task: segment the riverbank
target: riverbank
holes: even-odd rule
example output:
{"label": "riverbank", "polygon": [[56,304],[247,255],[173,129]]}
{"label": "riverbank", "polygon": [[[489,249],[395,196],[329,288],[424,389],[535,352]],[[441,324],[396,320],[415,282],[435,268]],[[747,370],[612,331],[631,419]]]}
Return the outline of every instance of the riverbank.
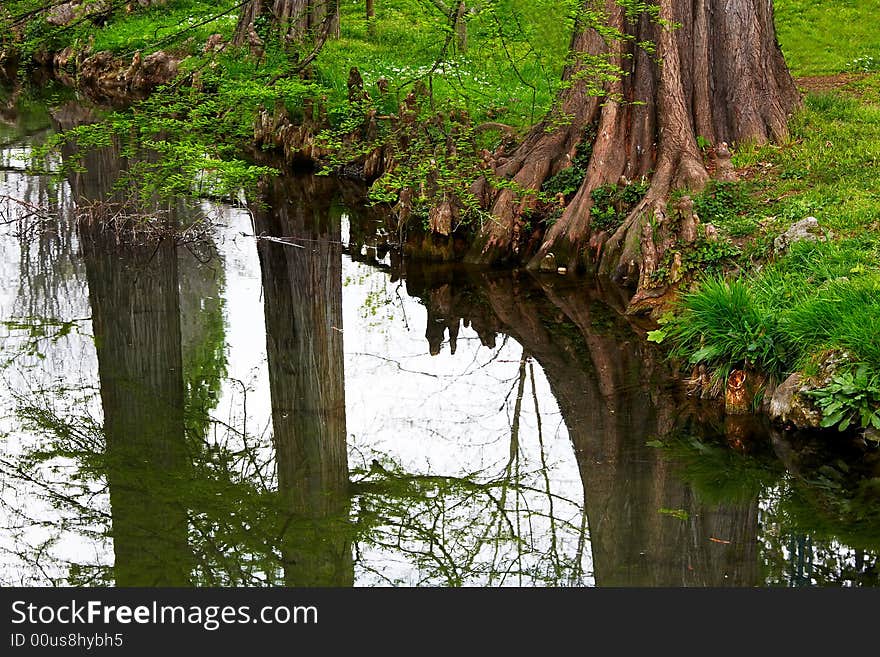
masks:
{"label": "riverbank", "polygon": [[[880,428],[880,187],[880,76],[876,74],[815,78],[806,83],[804,108],[792,121],[792,142],[786,145],[740,150],[733,158],[743,180],[735,187],[721,187],[704,197],[704,219],[712,222],[736,244],[735,271],[700,284],[681,297],[673,316],[668,316],[653,339],[672,344],[673,353],[701,372],[712,372],[723,380],[732,372],[754,372],[762,402],[776,419],[801,427]],[[778,408],[770,409],[775,383],[788,382],[777,401]]]}
{"label": "riverbank", "polygon": [[[213,194],[226,197],[269,172],[245,160],[242,145],[257,141],[260,148],[281,151],[290,162],[322,160],[332,167],[358,162],[349,172],[373,180],[373,200],[397,205],[397,216],[418,238],[420,254],[436,258],[456,258],[472,224],[487,219],[478,203],[445,206],[432,201],[453,189],[466,199],[482,161],[461,149],[438,164],[429,155],[459,137],[475,152],[493,152],[543,116],[558,87],[570,26],[543,18],[522,4],[518,31],[489,12],[468,18],[468,47],[446,39],[446,17],[403,0],[382,6],[372,23],[360,15],[360,6],[342,5],[341,38],[328,42],[306,76],[294,75],[296,53],[265,40],[263,49],[230,46],[237,2],[204,5],[182,0],[139,12],[117,11],[100,26],[85,20],[51,28],[35,19],[22,28],[21,58],[49,64],[73,85],[100,78],[123,83],[122,94],[145,85],[132,84],[148,59],[175,62],[176,81],[104,125],[74,133],[80,146],[99,145],[112,136],[126,135],[131,147],[146,145],[165,156],[137,170],[137,184],[147,193],[189,193],[196,178]],[[877,182],[880,176],[880,43],[867,29],[878,2],[808,4],[788,0],[776,3],[780,42],[806,100],[791,124],[791,140],[784,145],[736,149],[732,162],[739,181],[713,184],[693,198],[695,213],[711,230],[703,238],[669,251],[655,272],[657,280],[679,288],[678,300],[658,314],[660,325],[650,338],[669,347],[699,395],[720,396],[734,381],[739,399],[727,404],[731,413],[771,408],[777,386],[794,393],[788,403],[804,412],[779,411],[776,419],[802,427],[880,428],[880,215]],[[633,200],[604,188],[593,212],[613,228]],[[575,166],[563,170],[546,192],[564,197],[578,188]],[[110,75],[83,77],[77,63],[102,53]],[[535,237],[554,219],[550,201],[526,228]],[[410,106],[413,122],[405,121],[407,96],[420,87]],[[397,160],[396,176],[380,177]],[[360,79],[352,79],[351,65],[358,67]],[[492,126],[475,135],[473,125]],[[402,145],[399,136],[419,135]],[[402,205],[400,190],[410,190]]]}

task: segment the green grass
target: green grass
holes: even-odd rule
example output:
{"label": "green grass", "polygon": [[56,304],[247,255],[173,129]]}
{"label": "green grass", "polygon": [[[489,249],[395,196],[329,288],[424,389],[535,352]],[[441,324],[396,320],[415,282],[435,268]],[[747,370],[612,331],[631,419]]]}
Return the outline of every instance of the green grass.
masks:
{"label": "green grass", "polygon": [[[372,27],[367,27],[362,0],[341,1],[340,38],[328,40],[312,68],[312,80],[322,86],[315,96],[332,106],[346,102],[349,71],[354,66],[360,70],[367,90],[376,96],[376,80],[386,78],[395,104],[387,109],[394,110],[417,79],[429,84],[438,105],[450,99],[465,107],[476,121],[494,120],[523,128],[542,118],[555,95],[568,51],[572,22],[567,18],[574,3],[518,0],[483,5],[467,18],[469,44],[462,53],[453,40],[444,50],[448,32],[447,18],[430,3],[413,0],[388,0],[377,4]],[[57,51],[69,45],[80,49],[92,40],[92,52],[107,50],[128,59],[138,50],[145,55],[160,49],[191,57],[190,69],[202,63],[200,49],[210,34],[219,33],[229,40],[236,24],[237,11],[206,21],[235,7],[237,0],[170,0],[162,5],[130,12],[119,8],[100,28],[87,21],[67,27],[50,26],[43,17],[27,20],[23,50],[27,56],[44,46]],[[224,59],[225,79],[237,83],[266,81],[292,67],[294,50],[273,49],[267,38],[267,54],[260,63],[249,62],[242,52]],[[10,14],[16,17],[35,5],[36,0],[19,0],[8,3]]]}
{"label": "green grass", "polygon": [[206,23],[206,19],[233,8],[237,3],[233,0],[219,0],[210,2],[203,0],[172,0],[165,4],[130,14],[117,14],[99,31],[84,26],[78,38],[94,35],[93,51],[107,50],[124,55],[132,56],[137,49],[146,55],[157,50],[170,47],[188,54],[196,54],[210,35],[216,33],[231,34],[237,20],[237,13],[233,12]]}
{"label": "green grass", "polygon": [[[743,148],[734,154],[734,164],[745,173],[744,181],[728,188],[721,199],[711,187],[695,204],[701,216],[707,213],[723,235],[744,239],[741,257],[732,280],[707,279],[682,297],[675,316],[660,332],[660,339],[669,339],[674,354],[688,361],[704,363],[720,375],[747,364],[784,376],[793,371],[815,373],[830,351],[846,351],[850,356],[852,372],[859,365],[872,376],[880,376],[880,71],[871,62],[880,60],[880,32],[876,28],[880,2],[873,0],[811,3],[788,0],[775,2],[779,39],[794,76],[832,75],[843,72],[861,74],[832,91],[807,92],[803,106],[791,120],[791,139],[785,144]],[[822,233],[820,240],[799,242],[782,253],[774,253],[773,238],[807,215],[817,217]],[[752,202],[742,200],[746,192]]]}
{"label": "green grass", "polygon": [[[494,11],[492,2],[468,18],[468,46],[464,52],[458,51],[453,40],[447,48],[445,59],[429,79],[438,105],[451,98],[464,105],[477,121],[494,120],[523,128],[539,120],[548,108],[556,92],[569,45],[571,22],[565,18],[565,3],[552,5],[556,17],[552,22],[546,19],[546,10],[552,3],[515,0],[506,3],[503,21]],[[316,71],[318,79],[339,99],[346,95],[349,70],[353,65],[359,68],[368,91],[375,94],[375,81],[384,77],[399,101],[418,78],[428,82],[428,75],[441,55],[447,35],[446,19],[428,3],[419,3],[412,0],[389,0],[377,4],[372,33],[368,28],[361,1],[350,1],[342,3],[341,38],[327,43],[318,60]]]}
{"label": "green grass", "polygon": [[[872,78],[849,90],[807,96],[804,106],[793,121],[790,144],[741,150],[735,157],[735,164],[757,174],[742,184],[752,192],[754,204],[750,217],[759,225],[748,252],[759,257],[739,265],[744,268],[738,279],[727,284],[711,279],[686,296],[674,328],[669,330],[678,354],[701,355],[701,362],[726,371],[750,359],[743,346],[752,344],[757,326],[779,347],[779,356],[754,358],[751,363],[781,374],[808,367],[830,349],[842,349],[875,372],[880,372],[880,109],[871,93],[876,87],[877,73]],[[794,222],[807,216],[816,216],[824,233],[823,239],[797,243],[781,254],[772,253],[772,239]],[[737,207],[730,197],[718,209]]]}
{"label": "green grass", "polygon": [[773,258],[751,279],[764,304],[778,315],[798,358],[788,366],[795,367],[826,348],[845,348],[880,372],[877,319],[880,315],[880,106],[870,94],[862,94],[858,89],[876,90],[878,74],[874,74],[858,88],[807,96],[803,109],[792,122],[792,143],[779,147],[769,146],[737,154],[736,163],[741,166],[759,168],[771,176],[763,176],[757,192],[765,199],[761,229],[768,239],[799,219],[812,215],[818,219],[826,240],[796,244],[786,254]]}
{"label": "green grass", "polygon": [[874,63],[867,67],[880,71],[880,31],[877,18],[880,14],[880,0],[776,0],[774,3],[778,37],[788,64],[795,76],[827,75],[861,70],[856,60],[863,58],[872,58]]}
{"label": "green grass", "polygon": [[665,332],[673,343],[672,356],[685,357],[690,365],[705,365],[709,370],[725,379],[732,369],[752,368],[776,374],[784,371],[788,359],[784,336],[781,332],[776,316],[759,300],[751,286],[744,280],[727,281],[721,278],[708,278],[696,291],[684,294],[679,300],[676,317]]}

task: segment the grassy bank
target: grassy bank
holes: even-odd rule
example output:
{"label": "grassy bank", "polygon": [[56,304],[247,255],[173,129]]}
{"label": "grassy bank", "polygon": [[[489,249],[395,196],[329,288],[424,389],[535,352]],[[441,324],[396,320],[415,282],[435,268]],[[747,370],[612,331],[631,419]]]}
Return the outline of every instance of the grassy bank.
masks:
{"label": "grassy bank", "polygon": [[[720,200],[711,189],[702,196],[704,221],[712,221],[738,253],[726,262],[727,276],[710,275],[681,297],[674,318],[658,334],[677,356],[694,365],[703,364],[722,377],[733,369],[752,367],[782,378],[795,371],[814,377],[834,353],[845,353],[847,363],[839,370],[837,382],[826,388],[826,425],[844,427],[862,424],[880,428],[880,71],[880,35],[874,28],[879,2],[811,3],[783,0],[776,3],[781,45],[805,95],[804,106],[792,121],[789,144],[739,149],[734,158],[743,181],[725,190]],[[819,221],[814,239],[775,249],[773,240],[794,223],[811,216]]]}
{"label": "grassy bank", "polygon": [[[419,79],[430,84],[438,104],[451,100],[466,107],[476,120],[497,120],[522,128],[537,121],[547,109],[557,89],[568,46],[572,26],[564,3],[512,1],[503,4],[485,3],[468,15],[466,48],[449,39],[449,19],[428,1],[398,0],[377,3],[374,19],[367,21],[361,0],[341,1],[340,37],[328,41],[310,69],[312,97],[332,109],[347,102],[347,83],[351,66],[360,69],[368,90],[375,92],[375,82],[384,77],[395,97],[400,101]],[[76,21],[68,26],[50,26],[44,13],[15,22],[45,0],[14,0],[6,4],[7,20],[20,35],[18,47],[25,62],[41,51],[60,51],[68,46],[78,49],[90,47],[92,52],[108,51],[127,59],[139,51],[145,56],[160,49],[187,58],[185,69],[194,70],[209,63],[201,48],[211,34],[221,34],[228,42],[236,24],[239,0],[171,0],[156,7],[129,11],[122,2],[97,25],[90,21]],[[284,75],[307,50],[307,46],[282,48],[267,38],[264,57],[250,57],[246,49],[230,50],[216,58],[217,87],[213,91],[223,96],[228,90],[241,103],[239,88],[245,82],[262,83],[263,92],[252,90],[258,102],[268,100],[266,83]],[[257,101],[243,109],[255,110]]]}
{"label": "grassy bank", "polygon": [[[4,5],[9,34],[15,33],[23,64],[19,75],[26,76],[34,61],[46,61],[45,53],[71,48],[86,55],[107,50],[119,58],[122,71],[137,51],[144,57],[160,49],[181,60],[179,82],[160,89],[153,97],[117,112],[105,124],[67,133],[82,147],[106,144],[110,138],[123,140],[132,152],[143,146],[164,156],[141,164],[128,185],[137,184],[145,194],[173,194],[187,191],[188,181],[201,180],[198,191],[234,198],[236,188],[247,188],[266,170],[250,166],[240,146],[252,142],[254,121],[263,108],[276,115],[283,108],[294,122],[314,118],[321,127],[329,125],[328,144],[363,121],[363,113],[349,104],[348,84],[351,67],[358,68],[380,114],[394,114],[408,93],[419,84],[431,90],[431,110],[465,111],[474,125],[492,121],[522,132],[545,114],[558,88],[572,27],[564,4],[521,0],[484,3],[467,16],[467,47],[451,36],[448,18],[430,2],[399,0],[377,3],[375,18],[367,22],[362,1],[342,1],[339,38],[329,40],[306,71],[299,71],[296,64],[310,51],[310,45],[282,44],[266,25],[264,53],[256,54],[247,47],[230,46],[240,0],[170,0],[153,8],[129,10],[124,2],[98,21],[78,20],[67,26],[51,26],[44,12],[16,22],[44,0],[17,0]],[[490,130],[479,134],[480,145],[493,149],[504,132]],[[226,45],[206,54],[202,48],[210,35],[221,34]],[[376,83],[381,80],[388,91],[380,97]]]}

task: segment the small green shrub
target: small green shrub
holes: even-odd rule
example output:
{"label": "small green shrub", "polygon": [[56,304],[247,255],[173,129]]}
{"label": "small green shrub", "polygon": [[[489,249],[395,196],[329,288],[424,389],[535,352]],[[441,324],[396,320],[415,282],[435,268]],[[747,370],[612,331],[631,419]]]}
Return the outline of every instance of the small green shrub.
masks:
{"label": "small green shrub", "polygon": [[880,430],[880,374],[870,373],[867,367],[861,366],[854,372],[845,372],[836,374],[829,384],[819,389],[808,392],[816,401],[823,413],[822,427],[831,427],[836,426],[841,432],[857,422],[862,428],[872,427]]}
{"label": "small green shrub", "polygon": [[542,191],[551,196],[555,196],[561,194],[568,199],[580,188],[585,176],[585,170],[574,164],[564,169],[563,169],[546,181],[542,187]]}
{"label": "small green shrub", "polygon": [[636,182],[631,182],[625,185],[618,185],[610,184],[601,186],[590,192],[593,203],[591,210],[591,227],[595,230],[605,230],[612,231],[621,225],[635,205],[643,199],[649,188],[649,183],[643,180]]}
{"label": "small green shrub", "polygon": [[758,304],[748,284],[741,280],[727,281],[719,277],[705,279],[698,290],[682,295],[676,314],[664,328],[665,337],[672,343],[671,355],[686,358],[691,365],[703,364],[724,378],[735,368],[754,367],[766,372],[777,373],[784,371],[788,358],[779,333],[779,327],[774,315]]}
{"label": "small green shrub", "polygon": [[[670,249],[665,252],[659,265],[652,275],[652,280],[657,283],[668,282],[675,273],[675,281],[695,273],[712,276],[721,274],[725,266],[741,255],[741,251],[736,245],[725,239],[710,239],[702,237],[690,244],[686,244],[676,249]],[[673,271],[676,255],[679,255],[680,263],[677,271]]]}
{"label": "small green shrub", "polygon": [[554,196],[561,194],[568,200],[580,187],[586,175],[596,134],[594,125],[589,125],[585,130],[582,138],[575,151],[571,166],[561,170],[556,174],[545,181],[541,190],[547,195]]}
{"label": "small green shrub", "polygon": [[743,220],[754,211],[754,203],[743,184],[734,182],[722,182],[714,181],[709,183],[704,191],[693,197],[693,209],[703,223],[710,223],[723,228],[732,234],[731,227],[741,233],[744,225]]}

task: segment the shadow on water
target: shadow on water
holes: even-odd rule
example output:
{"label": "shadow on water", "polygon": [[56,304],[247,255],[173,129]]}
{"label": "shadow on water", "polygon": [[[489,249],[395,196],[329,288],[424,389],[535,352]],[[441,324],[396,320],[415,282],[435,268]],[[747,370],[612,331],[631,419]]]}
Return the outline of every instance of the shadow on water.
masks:
{"label": "shadow on water", "polygon": [[[94,209],[119,196],[114,181],[127,162],[111,147],[84,155],[83,169],[66,180],[75,208],[61,219],[79,216],[78,233],[67,242],[84,274],[88,305],[94,349],[96,397],[85,384],[70,403],[71,387],[13,384],[4,434],[21,449],[2,454],[3,516],[13,540],[4,543],[3,580],[78,584],[351,586],[356,584],[676,586],[875,585],[880,526],[876,511],[880,463],[874,451],[773,431],[757,418],[724,418],[715,406],[698,404],[673,383],[663,356],[621,312],[626,303],[615,289],[589,288],[566,277],[471,269],[453,265],[409,262],[400,256],[379,212],[362,204],[357,186],[314,176],[272,178],[249,204],[261,286],[270,431],[252,431],[220,417],[221,399],[248,418],[248,398],[231,396],[236,384],[227,377],[228,332],[238,318],[224,315],[227,264],[208,234],[195,249],[172,236],[203,217],[199,204],[125,206],[137,216],[160,215],[168,230],[146,235],[116,218],[112,226]],[[452,361],[476,339],[490,355],[479,368],[507,359],[504,445],[456,472],[440,466],[420,469],[394,451],[408,436],[381,434],[386,451],[365,452],[360,408],[352,415],[352,381],[367,381],[346,349],[357,327],[343,326],[346,266],[406,289],[403,299],[425,309],[422,354]],[[462,400],[448,393],[430,413],[406,401],[438,373],[410,376],[394,343],[380,357],[395,365],[401,394],[376,412],[422,421],[450,440]],[[58,335],[34,348],[33,332],[21,340],[8,320],[42,322],[40,308],[10,314],[3,305],[4,349],[25,355],[3,360],[34,378],[20,363],[60,344]],[[54,115],[61,129],[87,119],[69,108]],[[66,476],[47,475],[61,463]]]}

